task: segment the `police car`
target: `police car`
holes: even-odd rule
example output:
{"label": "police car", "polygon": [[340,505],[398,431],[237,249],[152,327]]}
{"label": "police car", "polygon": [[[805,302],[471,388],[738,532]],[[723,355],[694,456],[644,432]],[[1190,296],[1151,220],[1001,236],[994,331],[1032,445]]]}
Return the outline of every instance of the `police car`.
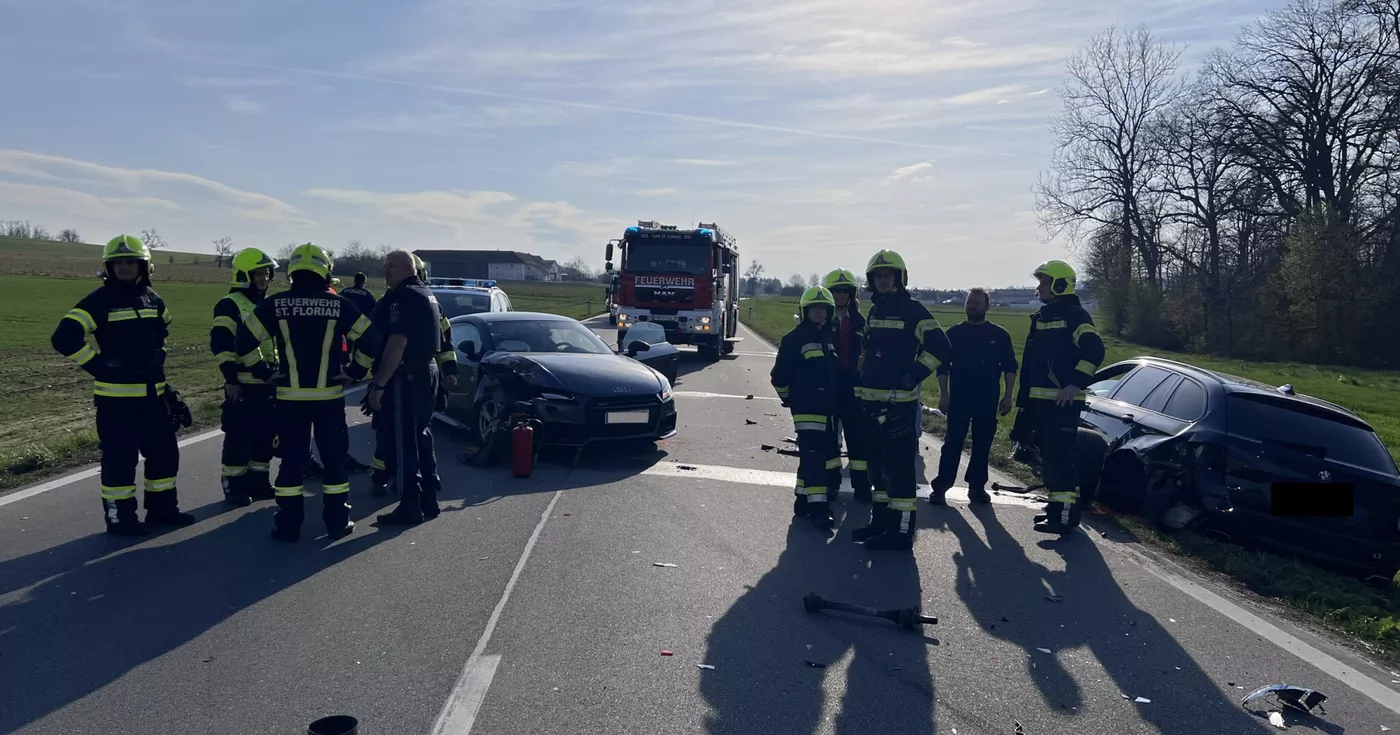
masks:
{"label": "police car", "polygon": [[443,317],[449,319],[458,316],[481,313],[500,312],[507,312],[512,310],[510,299],[504,291],[497,287],[495,280],[436,277],[429,277],[427,285],[439,303]]}

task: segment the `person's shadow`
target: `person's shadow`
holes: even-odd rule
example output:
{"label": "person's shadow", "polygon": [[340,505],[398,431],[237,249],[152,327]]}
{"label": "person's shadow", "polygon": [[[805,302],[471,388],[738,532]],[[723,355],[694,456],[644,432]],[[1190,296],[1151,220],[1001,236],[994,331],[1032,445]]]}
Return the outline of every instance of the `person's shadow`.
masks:
{"label": "person's shadow", "polygon": [[[928,665],[928,649],[937,639],[898,627],[888,621],[833,612],[806,613],[801,599],[810,591],[829,599],[880,608],[917,606],[922,598],[915,558],[908,553],[867,552],[843,533],[833,538],[797,518],[789,527],[786,546],[774,567],[744,593],[711,628],[705,660],[717,668],[702,672],[701,692],[714,712],[706,720],[706,731],[714,735],[765,733],[813,734],[834,717],[835,732],[862,735],[870,733],[932,733],[934,726],[934,688]],[[863,521],[862,507],[849,522]]]}
{"label": "person's shadow", "polygon": [[[299,545],[281,544],[268,537],[274,507],[269,503],[260,504],[236,519],[174,543],[163,543],[161,534],[125,541],[99,533],[3,562],[0,571],[0,633],[4,665],[0,669],[0,692],[6,693],[0,712],[0,732],[13,732],[95,692],[142,665],[162,657],[246,609],[394,536],[390,533],[358,533],[333,544],[322,534],[319,492],[306,498],[307,518]],[[352,518],[359,522],[379,509],[359,486],[352,496]],[[193,510],[202,521],[228,507],[219,501]]]}
{"label": "person's shadow", "polygon": [[[944,525],[957,536],[961,549],[954,554],[957,592],[971,614],[991,635],[1021,647],[1026,653],[1027,677],[1034,681],[1046,708],[1021,718],[1028,732],[1070,732],[1075,726],[1076,708],[1082,708],[1085,696],[1063,663],[1058,652],[1085,647],[1117,685],[1118,691],[1131,697],[1148,691],[1153,704],[1137,708],[1141,719],[1161,732],[1237,733],[1259,732],[1259,721],[1223,695],[1213,681],[1153,616],[1139,609],[1127,598],[1093,541],[1080,535],[1040,543],[1065,558],[1065,571],[1052,571],[1028,558],[1021,544],[1004,528],[991,505],[971,505],[970,512],[982,524],[986,542],[973,530],[963,512],[951,507],[928,514],[932,525]],[[1170,687],[1163,687],[1161,673],[1170,672]],[[1056,655],[1045,655],[1039,648],[1050,648]]]}

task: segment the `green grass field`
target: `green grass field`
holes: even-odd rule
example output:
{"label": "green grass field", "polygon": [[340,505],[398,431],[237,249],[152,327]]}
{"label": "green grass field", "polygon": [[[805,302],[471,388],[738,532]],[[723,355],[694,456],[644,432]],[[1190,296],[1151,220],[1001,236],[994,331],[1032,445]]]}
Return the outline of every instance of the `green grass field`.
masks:
{"label": "green grass field", "polygon": [[[0,274],[0,293],[4,294],[7,318],[6,337],[0,345],[0,471],[0,488],[28,483],[44,472],[93,458],[96,446],[90,376],[53,351],[48,341],[58,321],[76,302],[101,283],[96,277],[66,278]],[[207,348],[213,305],[228,291],[226,282],[172,282],[161,277],[163,270],[158,267],[155,285],[173,315],[167,365],[169,382],[180,390],[190,404],[200,428],[216,422],[223,381]],[[601,284],[501,283],[511,297],[515,310],[542,311],[581,318],[601,313],[604,295]],[[212,269],[226,279],[228,271]]]}
{"label": "green grass field", "polygon": [[[1245,589],[1281,604],[1292,614],[1361,644],[1372,654],[1394,665],[1400,664],[1400,590],[1374,587],[1354,578],[1336,574],[1297,560],[1193,534],[1168,535],[1137,518],[1119,516],[1115,519],[1152,548],[1179,556],[1193,567],[1228,584]],[[1291,383],[1300,392],[1342,405],[1369,421],[1394,456],[1400,456],[1400,373],[1289,363],[1260,363],[1154,350],[1107,338],[1106,364],[1140,355],[1155,355],[1276,385]],[[740,311],[742,322],[775,343],[794,325],[795,300],[762,298],[743,301]],[[996,435],[991,463],[1000,470],[1025,482],[1035,480],[1028,467],[1010,459],[1009,420],[1003,420]],[[994,310],[988,317],[1010,331],[1019,356],[1029,328],[1029,310]],[[945,328],[964,319],[961,308],[939,307],[931,310]],[[939,397],[935,380],[924,385],[924,405],[936,406]],[[943,419],[926,417],[925,427],[939,437],[945,432]]]}

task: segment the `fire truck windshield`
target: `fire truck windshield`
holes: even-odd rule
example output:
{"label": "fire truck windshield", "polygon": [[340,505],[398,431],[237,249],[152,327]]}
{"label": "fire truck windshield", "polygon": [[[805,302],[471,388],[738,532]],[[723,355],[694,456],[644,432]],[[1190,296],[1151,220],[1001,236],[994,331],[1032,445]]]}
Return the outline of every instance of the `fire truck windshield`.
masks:
{"label": "fire truck windshield", "polygon": [[711,267],[710,263],[711,251],[710,243],[697,238],[689,242],[652,242],[645,240],[629,240],[624,268],[629,273],[670,273],[696,275],[709,274]]}

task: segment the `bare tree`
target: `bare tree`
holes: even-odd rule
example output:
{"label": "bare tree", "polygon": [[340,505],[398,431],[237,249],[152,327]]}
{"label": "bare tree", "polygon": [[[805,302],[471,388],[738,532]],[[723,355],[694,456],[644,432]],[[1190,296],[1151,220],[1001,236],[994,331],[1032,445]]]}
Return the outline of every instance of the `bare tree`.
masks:
{"label": "bare tree", "polygon": [[50,232],[42,226],[35,226],[32,231],[30,237],[35,240],[49,241],[54,239]]}
{"label": "bare tree", "polygon": [[153,250],[164,248],[167,244],[162,237],[158,234],[156,230],[152,229],[145,229],[141,231],[141,239],[148,249]]}
{"label": "bare tree", "polygon": [[215,249],[216,259],[216,267],[220,268],[224,267],[224,258],[230,258],[233,252],[233,240],[226,235],[212,241]]}
{"label": "bare tree", "polygon": [[743,277],[747,283],[750,296],[756,296],[760,278],[764,271],[764,267],[758,260],[752,260],[744,271]]}
{"label": "bare tree", "polygon": [[1043,175],[1036,186],[1041,222],[1052,238],[1064,232],[1077,242],[1085,225],[1116,225],[1121,238],[1120,247],[1130,250],[1136,248],[1149,281],[1155,282],[1161,261],[1157,248],[1155,204],[1148,186],[1158,164],[1150,130],[1179,95],[1180,86],[1175,76],[1181,51],[1160,43],[1144,26],[1121,35],[1114,27],[1094,38],[1067,63],[1069,78],[1062,90],[1063,110],[1050,124],[1058,145],[1051,159],[1049,175]]}
{"label": "bare tree", "polygon": [[276,255],[277,260],[284,264],[291,259],[293,253],[302,243],[292,242],[280,246]]}
{"label": "bare tree", "polygon": [[808,275],[807,284],[810,287],[820,286],[822,283],[822,277],[816,273],[812,273]]}
{"label": "bare tree", "polygon": [[69,228],[61,231],[59,235],[59,241],[70,243],[78,243],[82,242],[81,238],[77,230]]}
{"label": "bare tree", "polygon": [[791,288],[798,289],[799,291],[805,289],[807,284],[807,279],[803,277],[800,273],[794,273],[788,280],[786,285]]}

